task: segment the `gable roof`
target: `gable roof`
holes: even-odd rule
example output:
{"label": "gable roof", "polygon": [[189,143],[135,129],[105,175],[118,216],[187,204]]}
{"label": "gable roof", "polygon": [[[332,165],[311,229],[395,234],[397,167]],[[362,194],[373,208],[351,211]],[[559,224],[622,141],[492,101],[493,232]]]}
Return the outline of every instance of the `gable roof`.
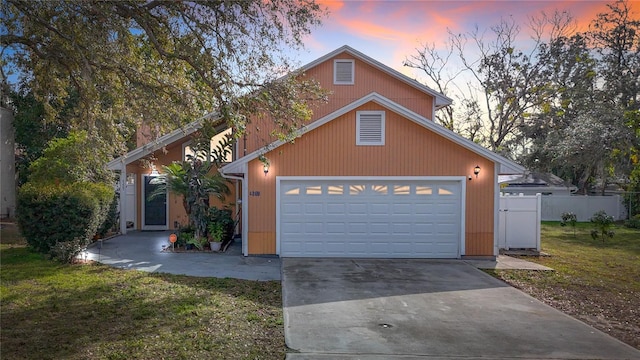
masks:
{"label": "gable roof", "polygon": [[341,53],[345,52],[372,66],[409,85],[435,98],[435,108],[438,109],[451,105],[452,99],[405,75],[354,49],[347,45],[341,47],[319,58],[303,66],[299,71],[303,72],[316,66],[332,58]]}
{"label": "gable roof", "polygon": [[[520,174],[524,172],[525,168],[518,164],[485,148],[422,116],[404,107],[377,93],[373,92],[317,120],[300,130],[299,135],[313,130],[367,103],[372,101],[448,139],[459,145],[500,165],[499,173],[504,174]],[[222,167],[220,171],[226,174],[234,174],[243,173],[244,165],[257,158],[265,153],[285,144],[286,142],[278,140],[239,159]]]}
{"label": "gable roof", "polygon": [[126,165],[145,157],[165,146],[181,139],[196,132],[202,125],[204,120],[211,118],[218,120],[222,118],[217,112],[213,112],[206,115],[163,136],[149,143],[139,147],[107,163],[108,170],[120,170],[122,165]]}

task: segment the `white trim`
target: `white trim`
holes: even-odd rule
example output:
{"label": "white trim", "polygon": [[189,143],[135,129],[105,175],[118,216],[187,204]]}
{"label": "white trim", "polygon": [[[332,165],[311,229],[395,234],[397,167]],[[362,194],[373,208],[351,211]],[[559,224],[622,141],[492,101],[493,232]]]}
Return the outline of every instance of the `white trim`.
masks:
{"label": "white trim", "polygon": [[[248,213],[249,209],[249,192],[248,188],[249,176],[247,175],[242,183],[242,251],[244,256],[248,256],[248,239],[249,231],[248,233],[249,225],[248,219],[249,215]],[[248,164],[245,164],[243,173],[248,174]]]}
{"label": "white trim", "polygon": [[139,147],[107,163],[108,170],[119,170],[119,164],[122,162],[128,164],[145,157],[167,145],[175,142],[199,130],[204,120],[211,118],[218,120],[222,119],[221,115],[216,112],[212,112],[208,114],[155,140],[145,145]]}
{"label": "white trim", "polygon": [[[499,255],[499,234],[500,228],[499,230],[500,223],[499,225],[500,210],[499,212],[500,206],[500,185],[498,181],[495,181],[494,184],[494,226],[493,224],[494,229],[493,233],[494,237],[494,257]],[[498,166],[494,166],[494,178],[498,179],[499,170]]]}
{"label": "white trim", "polygon": [[[385,145],[385,111],[375,110],[377,111],[356,111],[356,145],[361,146],[381,146]],[[380,115],[380,127],[381,137],[380,141],[363,141],[361,138],[361,115]]]}
{"label": "white trim", "polygon": [[465,254],[465,226],[466,220],[465,216],[466,212],[466,186],[467,176],[276,176],[276,200],[275,204],[276,208],[276,254],[280,255],[281,242],[280,229],[280,221],[281,217],[280,210],[281,181],[374,181],[378,180],[387,181],[455,181],[460,183],[460,229],[460,241],[458,245],[458,259]]}
{"label": "white trim", "polygon": [[[126,180],[127,175],[126,170],[126,165],[123,161],[121,164],[121,170],[119,182],[120,182],[120,194],[119,198],[120,212],[119,216],[120,218],[120,233],[125,236],[127,232],[126,220],[127,216],[126,198],[127,199],[126,189],[127,185]],[[135,192],[134,195],[135,198]]]}
{"label": "white trim", "polygon": [[450,105],[453,101],[452,99],[399,72],[380,62],[356,50],[349,46],[345,45],[305,65],[296,72],[294,73],[300,73],[308,70],[340,54],[345,52],[372,66],[417,89],[434,97],[435,98],[434,105],[437,109]]}
{"label": "white trim", "polygon": [[186,159],[186,147],[190,146],[192,144],[193,140],[189,140],[187,141],[182,143],[181,146],[182,147],[181,160],[179,161],[185,161]]}
{"label": "white trim", "polygon": [[[525,169],[524,167],[485,148],[418,114],[400,105],[385,97],[373,92],[321,118],[305,127],[304,132],[309,132],[369,102],[374,102],[438,134],[471,151],[496,163],[500,168],[502,173],[524,173]],[[285,142],[278,140],[245,156],[238,160],[222,167],[221,171],[225,173],[238,173],[242,171],[242,166],[263,154],[285,144]],[[303,131],[302,130],[299,132],[299,136]]]}
{"label": "white trim", "polygon": [[466,211],[466,185],[468,180],[467,176],[459,177],[461,184],[461,213],[460,218],[461,216],[461,222],[459,252],[459,257],[466,255],[466,249],[465,251],[466,243],[466,215],[465,217]]}
{"label": "white trim", "polygon": [[141,200],[141,230],[169,230],[169,195],[168,190],[165,195],[166,199],[165,206],[166,210],[165,215],[165,225],[146,225],[145,218],[145,210],[146,212],[145,200],[146,188],[145,190],[146,182],[146,177],[155,177],[148,174],[141,174],[141,192],[140,196]]}
{"label": "white trim", "polygon": [[[336,59],[334,60],[333,73],[333,84],[336,85],[353,85],[355,80],[355,63],[354,59]],[[337,78],[337,71],[338,63],[350,63],[351,67],[350,73],[352,78],[348,81],[339,81]]]}

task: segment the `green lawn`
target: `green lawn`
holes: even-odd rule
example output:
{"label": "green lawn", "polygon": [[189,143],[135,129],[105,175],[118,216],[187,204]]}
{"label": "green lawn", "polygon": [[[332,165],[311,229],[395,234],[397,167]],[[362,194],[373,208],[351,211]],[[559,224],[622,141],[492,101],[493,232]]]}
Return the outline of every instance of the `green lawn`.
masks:
{"label": "green lawn", "polygon": [[3,360],[14,359],[270,359],[282,359],[285,355],[282,314],[281,288],[279,281],[259,282],[230,279],[200,278],[120,270],[97,264],[64,265],[46,260],[40,255],[30,252],[12,227],[4,226],[0,234],[0,270],[1,341],[0,356]]}
{"label": "green lawn", "polygon": [[541,242],[543,251],[551,255],[550,257],[527,257],[526,259],[554,268],[555,272],[517,271],[489,271],[494,275],[519,288],[537,298],[633,346],[640,349],[640,231],[619,226],[615,228],[616,235],[611,239],[607,239],[604,243],[600,240],[593,240],[590,235],[591,223],[578,223],[575,236],[571,227],[561,227],[558,222],[544,222],[542,226]]}

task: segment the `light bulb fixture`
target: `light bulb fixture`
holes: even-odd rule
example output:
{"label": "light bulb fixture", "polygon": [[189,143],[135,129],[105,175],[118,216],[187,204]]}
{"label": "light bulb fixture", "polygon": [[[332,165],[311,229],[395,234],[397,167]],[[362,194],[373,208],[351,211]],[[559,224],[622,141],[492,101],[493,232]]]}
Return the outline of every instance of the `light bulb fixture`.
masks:
{"label": "light bulb fixture", "polygon": [[473,173],[474,172],[476,178],[477,178],[479,173],[480,173],[481,168],[477,165],[476,164],[476,168],[475,166]]}
{"label": "light bulb fixture", "polygon": [[259,161],[262,162],[263,166],[263,171],[266,177],[267,173],[268,174],[270,166],[270,162],[268,158],[267,159],[264,155],[260,155],[262,156],[259,156]]}
{"label": "light bulb fixture", "polygon": [[151,166],[152,170],[150,175],[153,176],[158,176],[159,174],[159,173],[155,165],[156,164],[152,164]]}

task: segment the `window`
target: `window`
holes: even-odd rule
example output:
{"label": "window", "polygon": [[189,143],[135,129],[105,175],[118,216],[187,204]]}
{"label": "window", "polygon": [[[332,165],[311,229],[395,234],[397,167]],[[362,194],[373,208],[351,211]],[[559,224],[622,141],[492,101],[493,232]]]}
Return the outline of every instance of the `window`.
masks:
{"label": "window", "polygon": [[339,85],[350,85],[354,84],[354,60],[334,60],[334,84]]}
{"label": "window", "polygon": [[[220,142],[224,139],[224,137],[231,134],[231,129],[229,128],[215,135],[211,138],[210,145],[211,152],[218,147]],[[196,155],[194,151],[191,146],[192,141],[188,141],[182,145],[183,149],[183,160],[187,160],[187,155],[193,156]],[[221,159],[223,163],[229,163],[233,161],[232,148],[227,154],[225,159]],[[204,157],[201,158],[207,158],[208,154],[204,153],[200,154]],[[208,160],[212,160],[212,158]]]}
{"label": "window", "polygon": [[375,145],[379,146],[385,144],[385,115],[384,111],[358,111],[356,114],[356,145]]}

